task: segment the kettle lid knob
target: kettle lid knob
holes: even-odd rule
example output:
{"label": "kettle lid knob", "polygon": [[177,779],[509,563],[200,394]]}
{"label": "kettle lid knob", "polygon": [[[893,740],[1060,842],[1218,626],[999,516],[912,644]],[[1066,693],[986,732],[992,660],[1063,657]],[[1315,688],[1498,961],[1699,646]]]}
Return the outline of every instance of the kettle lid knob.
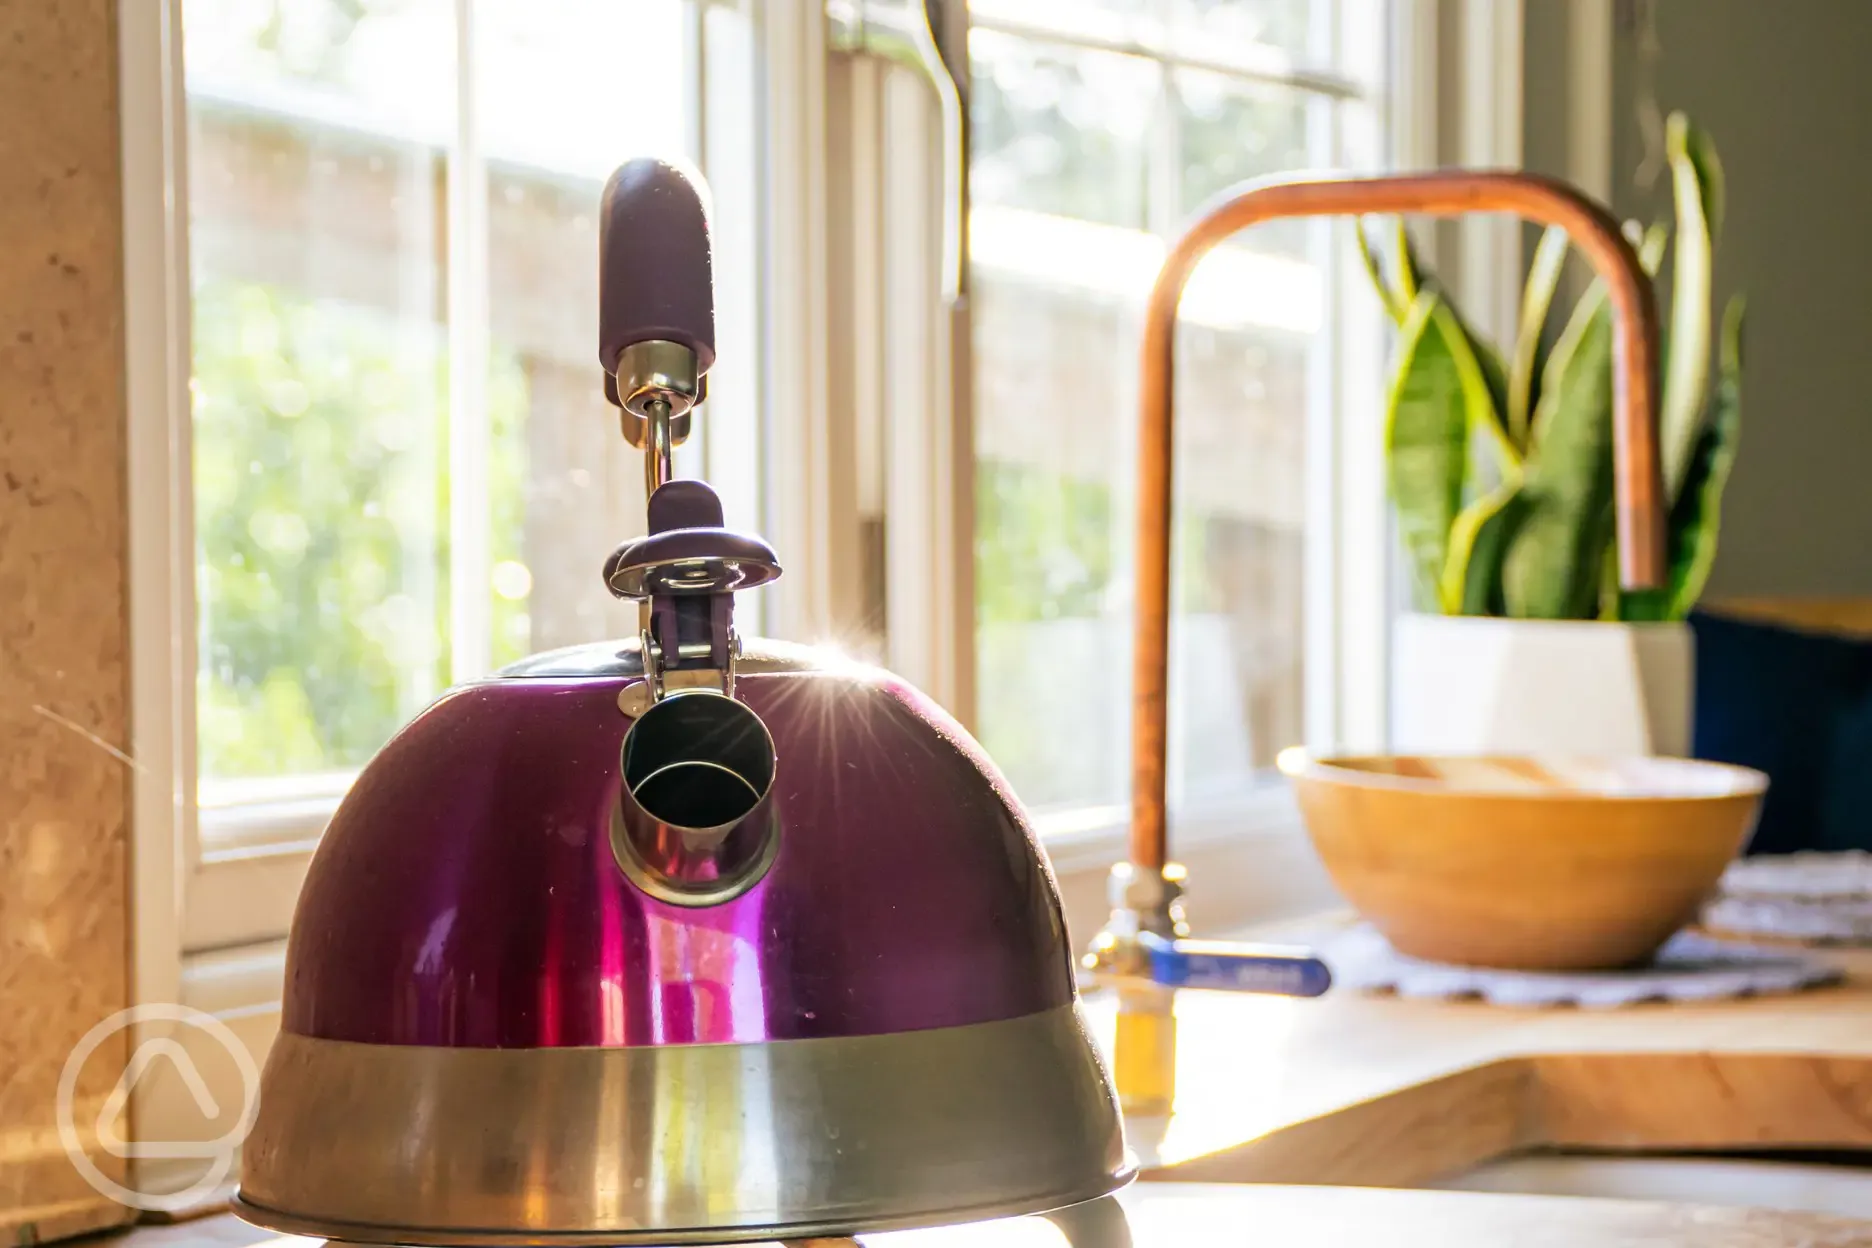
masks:
{"label": "kettle lid knob", "polygon": [[724,528],[720,499],[706,483],[691,479],[673,479],[658,487],[648,504],[649,535],[623,542],[605,562],[604,579],[613,596],[642,600],[665,594],[685,595],[730,593],[764,584],[778,578],[782,571],[775,551],[764,539]]}

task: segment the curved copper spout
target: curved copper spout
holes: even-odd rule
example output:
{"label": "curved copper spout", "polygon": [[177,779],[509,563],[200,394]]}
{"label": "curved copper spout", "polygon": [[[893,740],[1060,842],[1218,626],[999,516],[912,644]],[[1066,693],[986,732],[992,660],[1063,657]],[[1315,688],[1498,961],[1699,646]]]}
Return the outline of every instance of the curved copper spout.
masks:
{"label": "curved copper spout", "polygon": [[1160,873],[1166,861],[1167,654],[1169,633],[1173,438],[1174,331],[1180,299],[1193,268],[1211,249],[1245,227],[1277,218],[1359,214],[1459,215],[1503,211],[1535,222],[1563,226],[1608,286],[1615,321],[1614,390],[1615,493],[1621,582],[1629,589],[1656,586],[1665,566],[1656,425],[1658,332],[1654,294],[1632,247],[1609,212],[1564,183],[1521,172],[1453,170],[1410,175],[1254,183],[1222,200],[1176,241],[1155,282],[1146,312],[1141,357],[1133,720],[1131,861],[1146,872]]}

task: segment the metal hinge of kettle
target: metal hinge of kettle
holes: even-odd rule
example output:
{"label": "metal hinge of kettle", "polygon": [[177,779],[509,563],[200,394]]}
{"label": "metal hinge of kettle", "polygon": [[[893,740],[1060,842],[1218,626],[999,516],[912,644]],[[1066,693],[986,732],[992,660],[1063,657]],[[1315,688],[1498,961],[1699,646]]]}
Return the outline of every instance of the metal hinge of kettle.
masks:
{"label": "metal hinge of kettle", "polygon": [[706,206],[691,177],[666,162],[646,158],[621,167],[606,188],[600,243],[600,353],[606,398],[618,407],[624,439],[645,454],[648,533],[619,546],[605,563],[604,580],[614,596],[637,601],[644,682],[626,689],[626,712],[636,714],[675,692],[706,691],[732,696],[740,641],[733,624],[733,594],[777,579],[781,570],[775,551],[762,538],[726,529],[720,499],[705,482],[673,478],[672,453],[690,434],[695,408],[706,398],[707,372],[715,357],[709,226]]}

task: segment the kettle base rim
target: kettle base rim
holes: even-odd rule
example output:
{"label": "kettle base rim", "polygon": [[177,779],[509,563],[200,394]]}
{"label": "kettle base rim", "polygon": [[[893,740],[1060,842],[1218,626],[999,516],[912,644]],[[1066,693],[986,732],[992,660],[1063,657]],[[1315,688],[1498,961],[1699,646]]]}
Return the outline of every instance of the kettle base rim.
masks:
{"label": "kettle base rim", "polygon": [[619,1248],[704,1248],[744,1244],[779,1244],[965,1225],[1056,1213],[1106,1199],[1130,1184],[1136,1173],[1128,1171],[1114,1181],[1105,1181],[1074,1194],[873,1219],[859,1223],[840,1221],[720,1228],[569,1231],[446,1231],[397,1225],[364,1225],[297,1218],[256,1204],[238,1193],[229,1200],[229,1210],[248,1223],[277,1233],[369,1248]]}
{"label": "kettle base rim", "polygon": [[237,1214],[268,1229],[347,1242],[436,1246],[704,1244],[867,1233],[1047,1212],[1108,1195],[1135,1176],[1106,1076],[1075,1004],[995,1022],[869,1036],[661,1047],[490,1049],[368,1044],[281,1033],[270,1056],[259,1118],[245,1145]]}

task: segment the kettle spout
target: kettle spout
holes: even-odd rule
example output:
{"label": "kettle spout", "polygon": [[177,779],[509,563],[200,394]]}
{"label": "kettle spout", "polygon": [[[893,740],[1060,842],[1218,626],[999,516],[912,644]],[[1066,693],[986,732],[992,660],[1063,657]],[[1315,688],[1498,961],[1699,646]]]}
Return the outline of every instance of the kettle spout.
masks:
{"label": "kettle spout", "polygon": [[778,851],[779,829],[771,798],[777,762],[773,739],[758,715],[743,702],[707,689],[673,693],[647,708],[626,733],[621,750],[621,790],[612,828],[612,847],[620,867],[636,886],[662,901],[685,906],[714,906],[745,893],[763,878]]}

